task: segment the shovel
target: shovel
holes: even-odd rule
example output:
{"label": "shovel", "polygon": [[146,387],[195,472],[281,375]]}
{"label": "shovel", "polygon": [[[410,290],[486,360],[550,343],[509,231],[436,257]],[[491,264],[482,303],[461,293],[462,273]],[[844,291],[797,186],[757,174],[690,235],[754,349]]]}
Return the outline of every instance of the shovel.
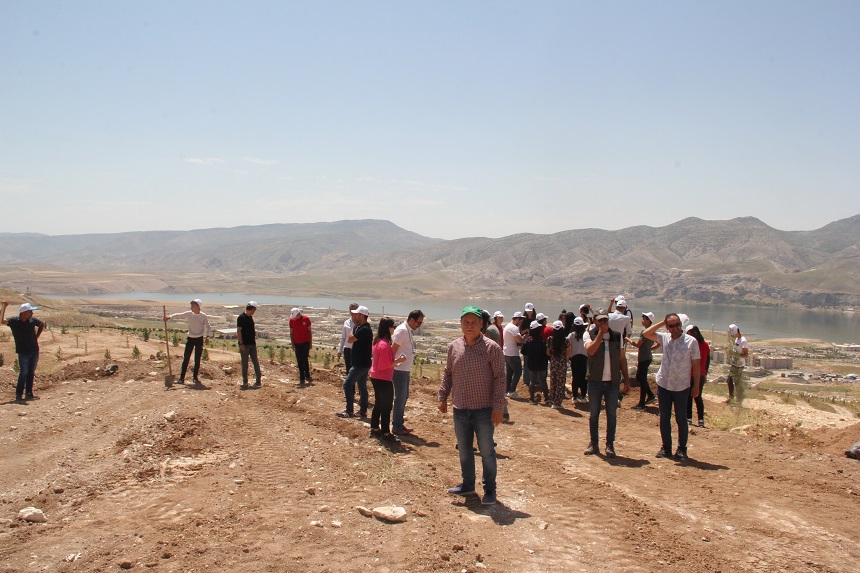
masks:
{"label": "shovel", "polygon": [[[172,365],[170,359],[170,344],[167,325],[167,321],[165,318],[164,323],[165,339],[167,351],[167,358],[169,374],[164,377],[165,388],[167,389],[171,388],[174,382],[174,376],[172,372]],[[167,317],[166,316],[166,305],[163,305],[163,316]]]}

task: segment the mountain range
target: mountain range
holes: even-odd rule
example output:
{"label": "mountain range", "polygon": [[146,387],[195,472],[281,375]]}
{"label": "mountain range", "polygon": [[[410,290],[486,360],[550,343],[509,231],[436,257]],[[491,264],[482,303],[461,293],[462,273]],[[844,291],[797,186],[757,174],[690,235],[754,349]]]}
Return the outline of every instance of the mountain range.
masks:
{"label": "mountain range", "polygon": [[[638,226],[612,231],[590,228],[547,234],[519,234],[498,238],[433,239],[403,229],[385,220],[358,220],[305,224],[281,224],[181,231],[157,231],[58,236],[24,233],[0,233],[0,286],[21,287],[22,272],[29,287],[41,276],[46,279],[39,292],[58,292],[86,274],[87,292],[104,292],[105,277],[139,275],[158,281],[146,287],[167,291],[197,290],[203,276],[226,288],[232,278],[272,290],[328,295],[374,294],[398,298],[419,296],[504,298],[525,296],[556,297],[574,294],[602,299],[615,292],[638,298],[748,304],[773,304],[815,307],[843,307],[860,305],[860,214],[811,231],[779,231],[750,216],[720,222],[688,218],[663,227]],[[107,281],[119,290],[140,288],[139,283]],[[54,272],[66,277],[62,287],[48,279]]]}

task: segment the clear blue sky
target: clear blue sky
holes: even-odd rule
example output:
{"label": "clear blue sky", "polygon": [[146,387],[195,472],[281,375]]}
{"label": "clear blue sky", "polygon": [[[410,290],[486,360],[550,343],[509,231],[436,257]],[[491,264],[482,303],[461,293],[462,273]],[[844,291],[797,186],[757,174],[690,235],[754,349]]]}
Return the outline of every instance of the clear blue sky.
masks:
{"label": "clear blue sky", "polygon": [[813,229],[860,212],[860,11],[859,1],[578,2],[174,1],[54,1],[0,0],[0,204],[6,211],[0,231],[56,234],[192,228],[367,218],[387,219],[409,230],[435,237],[493,236],[592,227],[615,229],[641,224],[662,226],[691,215],[710,220],[752,215],[782,230]]}

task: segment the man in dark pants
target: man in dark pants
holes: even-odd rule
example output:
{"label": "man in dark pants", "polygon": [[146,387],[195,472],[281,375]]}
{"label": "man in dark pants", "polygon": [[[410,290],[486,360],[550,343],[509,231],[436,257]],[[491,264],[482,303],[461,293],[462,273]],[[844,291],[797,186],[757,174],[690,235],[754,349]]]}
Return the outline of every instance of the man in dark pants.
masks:
{"label": "man in dark pants", "polygon": [[237,319],[237,335],[242,367],[242,389],[248,389],[248,361],[250,359],[254,366],[256,377],[254,388],[259,388],[261,385],[261,372],[258,359],[255,337],[256,337],[255,328],[253,317],[259,305],[254,301],[250,301],[246,306],[246,310]]}
{"label": "man in dark pants", "polygon": [[369,401],[367,386],[367,380],[372,362],[372,351],[373,331],[368,322],[369,310],[364,306],[359,306],[352,315],[356,326],[348,339],[353,344],[352,359],[352,365],[345,379],[343,386],[346,404],[346,409],[336,415],[343,418],[354,418],[355,387],[358,383],[359,391],[359,417],[363,418],[367,416]]}
{"label": "man in dark pants", "polygon": [[[683,461],[687,460],[687,445],[689,430],[686,414],[687,403],[691,394],[694,398],[699,395],[700,381],[700,353],[697,340],[684,332],[681,318],[675,312],[666,315],[664,320],[652,325],[643,332],[642,336],[660,343],[663,348],[663,357],[657,375],[660,427],[662,447],[655,457],[663,458],[671,456],[672,442],[671,417],[673,404],[675,409],[675,417],[678,430],[678,448],[674,456],[676,460]],[[669,332],[656,332],[665,325]]]}
{"label": "man in dark pants", "polygon": [[[588,455],[599,454],[599,419],[602,403],[605,398],[607,423],[605,455],[610,458],[616,457],[614,446],[616,431],[618,400],[622,378],[621,355],[622,351],[621,334],[609,328],[609,315],[604,309],[598,309],[594,316],[594,324],[584,335],[588,366],[589,429],[590,433],[590,441],[584,453]],[[629,382],[626,382],[624,392],[629,391]]]}
{"label": "man in dark pants", "polygon": [[312,383],[309,361],[309,354],[312,347],[312,335],[311,320],[306,316],[302,314],[301,309],[294,307],[291,311],[291,318],[289,323],[291,343],[296,356],[300,379],[300,386]]}
{"label": "man in dark pants", "polygon": [[348,340],[349,336],[351,335],[355,325],[353,321],[353,314],[359,305],[356,303],[351,303],[349,307],[350,317],[343,324],[341,337],[338,349],[338,359],[343,358],[346,372],[347,374],[351,367],[351,360],[352,344]]}
{"label": "man in dark pants", "polygon": [[208,341],[211,331],[207,315],[201,311],[202,302],[199,298],[191,301],[189,311],[164,316],[164,322],[174,318],[186,318],[188,325],[188,333],[180,375],[179,383],[184,384],[188,366],[192,352],[194,353],[193,382],[195,386],[202,386],[198,377],[204,344]]}
{"label": "man in dark pants", "polygon": [[39,308],[26,303],[19,306],[19,317],[10,317],[7,321],[5,314],[8,302],[4,301],[0,313],[0,323],[9,326],[12,332],[18,356],[18,361],[20,369],[16,389],[16,402],[24,402],[25,396],[27,400],[37,399],[33,392],[33,385],[36,368],[38,364],[39,354],[38,340],[45,327],[45,323],[32,315]]}

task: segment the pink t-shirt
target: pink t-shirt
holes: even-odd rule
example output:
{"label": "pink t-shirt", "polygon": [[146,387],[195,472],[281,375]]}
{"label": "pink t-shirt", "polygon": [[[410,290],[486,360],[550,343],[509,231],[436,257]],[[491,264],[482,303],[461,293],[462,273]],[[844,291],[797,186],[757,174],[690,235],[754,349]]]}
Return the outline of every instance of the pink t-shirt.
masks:
{"label": "pink t-shirt", "polygon": [[394,353],[390,344],[385,339],[381,339],[372,346],[372,365],[370,371],[370,377],[374,379],[392,381],[394,370]]}

